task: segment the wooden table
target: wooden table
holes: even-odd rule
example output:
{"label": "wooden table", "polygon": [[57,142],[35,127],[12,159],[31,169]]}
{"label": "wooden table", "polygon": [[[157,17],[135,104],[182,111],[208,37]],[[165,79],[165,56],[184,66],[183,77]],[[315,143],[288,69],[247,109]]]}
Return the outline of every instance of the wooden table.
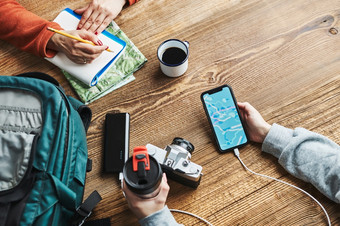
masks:
{"label": "wooden table", "polygon": [[[148,59],[146,65],[135,74],[136,80],[89,105],[93,112],[92,123],[88,133],[89,156],[93,159],[94,168],[87,176],[85,197],[95,188],[103,196],[91,219],[110,217],[112,225],[137,225],[137,221],[127,206],[116,175],[103,175],[102,170],[103,144],[103,127],[105,114],[111,112],[129,112],[131,116],[130,148],[151,143],[163,148],[177,136],[185,138],[195,145],[192,161],[203,166],[204,175],[197,191],[170,180],[170,189],[167,203],[168,207],[192,212],[208,220],[215,225],[326,225],[326,218],[320,207],[303,193],[285,185],[255,176],[246,171],[232,153],[220,154],[217,149],[199,98],[201,92],[226,83],[233,87],[237,100],[249,102],[259,110],[267,121],[293,128],[300,126],[327,136],[339,144],[340,136],[340,1],[333,0],[313,1],[274,0],[270,1],[208,0],[185,1],[181,0],[142,0],[134,6],[124,9],[115,21]],[[298,186],[315,196],[326,208],[334,225],[340,225],[340,206],[325,197],[311,185],[291,176],[281,167],[273,156],[263,153],[259,144],[251,143],[240,150],[241,157],[248,167],[257,172],[281,179]],[[24,53],[0,41],[0,74],[9,75],[31,71],[41,71],[54,76],[66,90],[68,95],[77,96],[58,68],[43,59]],[[169,78],[161,73],[155,50],[161,42],[171,37],[190,41],[189,69],[183,77]],[[50,21],[65,7],[77,8],[90,1],[70,0],[20,0],[25,7]],[[182,214],[173,213],[178,222],[188,225],[205,224],[196,219]]]}

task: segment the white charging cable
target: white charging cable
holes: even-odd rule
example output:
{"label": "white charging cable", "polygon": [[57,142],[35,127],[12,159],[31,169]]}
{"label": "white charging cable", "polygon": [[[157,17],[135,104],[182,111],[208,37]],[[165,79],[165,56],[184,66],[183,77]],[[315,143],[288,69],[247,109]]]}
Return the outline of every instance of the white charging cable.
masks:
{"label": "white charging cable", "polygon": [[240,154],[238,148],[234,149],[234,153],[235,155],[241,163],[245,169],[252,173],[253,174],[264,177],[270,179],[274,180],[292,187],[304,193],[314,200],[322,209],[326,216],[327,217],[328,225],[331,226],[331,222],[328,214],[325,209],[318,200],[311,195],[307,192],[300,188],[296,186],[279,179],[265,175],[257,173],[249,169],[243,162],[240,157]]}
{"label": "white charging cable", "polygon": [[206,223],[207,225],[212,226],[213,226],[212,224],[203,218],[198,216],[199,215],[196,215],[192,213],[180,210],[174,209],[170,209],[171,212],[176,212],[189,215],[199,219],[200,220]]}

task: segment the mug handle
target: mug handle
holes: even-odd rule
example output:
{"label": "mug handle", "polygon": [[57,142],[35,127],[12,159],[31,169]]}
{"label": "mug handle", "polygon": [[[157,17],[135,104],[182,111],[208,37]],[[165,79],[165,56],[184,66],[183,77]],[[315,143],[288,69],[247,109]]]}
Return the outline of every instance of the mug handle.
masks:
{"label": "mug handle", "polygon": [[183,42],[187,47],[188,49],[189,47],[189,42],[187,41],[183,41]]}

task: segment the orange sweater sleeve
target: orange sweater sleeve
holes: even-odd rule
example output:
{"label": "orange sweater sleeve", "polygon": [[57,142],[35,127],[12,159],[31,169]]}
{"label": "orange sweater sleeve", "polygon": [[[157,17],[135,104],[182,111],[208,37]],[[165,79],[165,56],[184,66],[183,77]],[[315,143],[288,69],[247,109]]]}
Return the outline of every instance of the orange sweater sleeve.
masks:
{"label": "orange sweater sleeve", "polygon": [[56,54],[54,51],[45,49],[48,41],[54,33],[46,29],[46,27],[51,27],[57,29],[61,29],[61,27],[56,23],[48,21],[34,14],[27,10],[22,6],[14,0],[0,0],[0,22],[1,26],[0,33],[0,39],[4,40],[24,51],[32,53],[38,56],[45,57],[52,57]]}

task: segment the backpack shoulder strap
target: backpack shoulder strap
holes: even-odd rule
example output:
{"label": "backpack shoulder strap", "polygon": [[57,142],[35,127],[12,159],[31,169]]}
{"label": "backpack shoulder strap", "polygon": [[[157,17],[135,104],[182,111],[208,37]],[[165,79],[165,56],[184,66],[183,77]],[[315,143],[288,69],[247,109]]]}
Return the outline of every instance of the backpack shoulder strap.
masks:
{"label": "backpack shoulder strap", "polygon": [[95,189],[86,200],[77,208],[76,213],[73,218],[71,224],[71,225],[75,226],[82,225],[89,216],[91,215],[92,211],[97,204],[103,199]]}
{"label": "backpack shoulder strap", "polygon": [[79,114],[83,122],[85,129],[86,133],[87,132],[90,125],[90,124],[92,117],[92,112],[90,108],[78,100],[70,96],[68,96],[68,98],[70,102],[73,107]]}
{"label": "backpack shoulder strap", "polygon": [[29,72],[25,73],[22,73],[15,76],[21,77],[34,78],[46,81],[51,83],[58,87],[59,87],[64,91],[57,80],[49,75],[46,74],[41,72]]}

